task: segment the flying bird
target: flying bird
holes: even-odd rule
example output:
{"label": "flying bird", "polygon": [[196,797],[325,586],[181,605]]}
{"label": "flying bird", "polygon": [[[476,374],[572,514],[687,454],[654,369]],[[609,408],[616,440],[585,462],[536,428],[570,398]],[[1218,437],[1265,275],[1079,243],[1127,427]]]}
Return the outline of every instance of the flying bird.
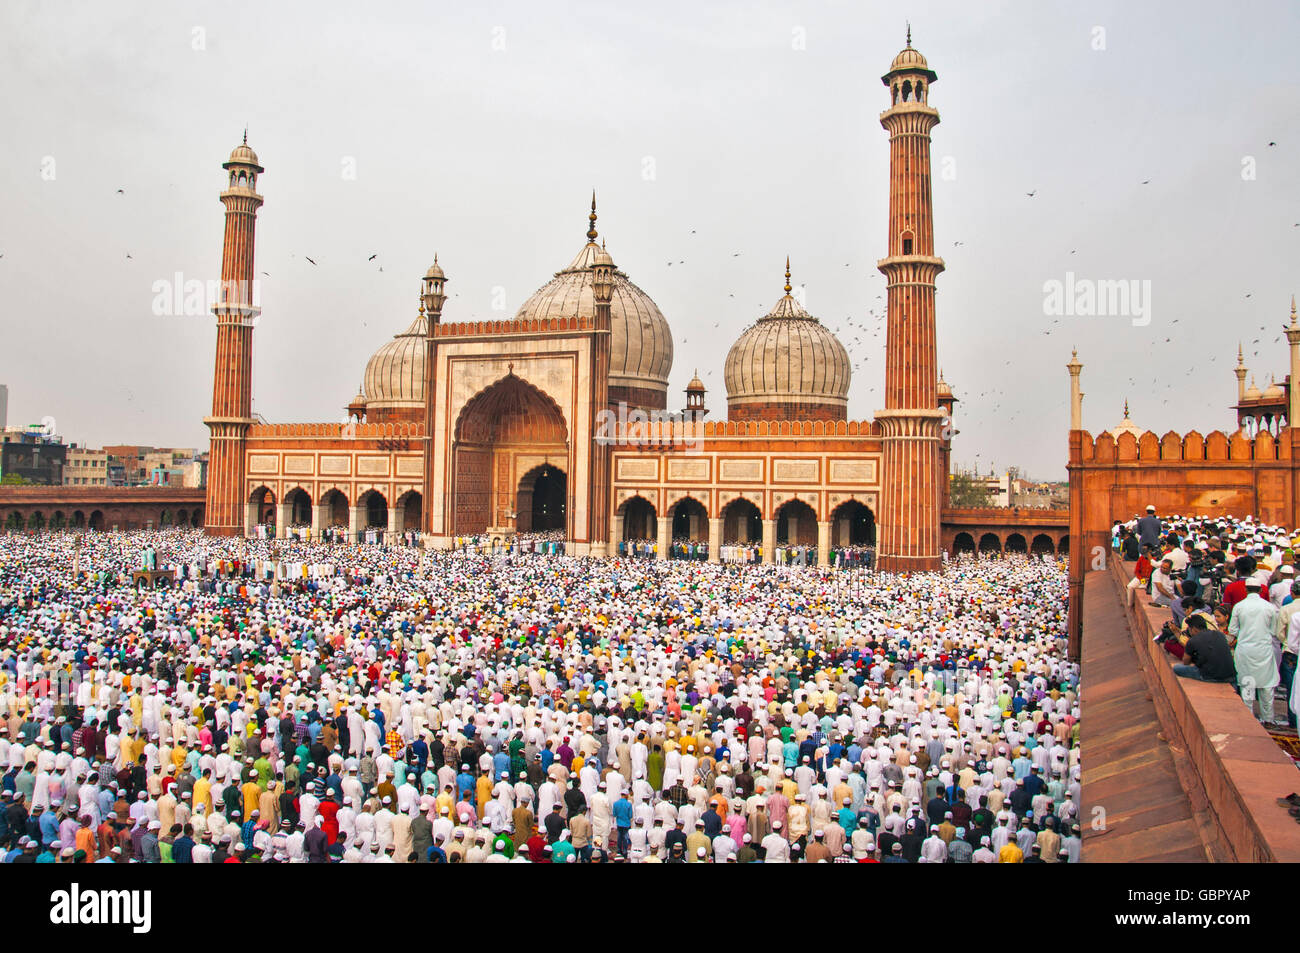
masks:
{"label": "flying bird", "polygon": [[117,194],[124,194],[124,189],[120,188],[116,190]]}
{"label": "flying bird", "polygon": [[377,254],[373,254],[366,260],[371,261],[373,261],[377,256]]}
{"label": "flying bird", "polygon": [[304,256],[308,262],[315,266],[316,262],[308,256]]}
{"label": "flying bird", "polygon": [[1034,197],[1036,194],[1036,190],[1025,193],[1029,197]]}

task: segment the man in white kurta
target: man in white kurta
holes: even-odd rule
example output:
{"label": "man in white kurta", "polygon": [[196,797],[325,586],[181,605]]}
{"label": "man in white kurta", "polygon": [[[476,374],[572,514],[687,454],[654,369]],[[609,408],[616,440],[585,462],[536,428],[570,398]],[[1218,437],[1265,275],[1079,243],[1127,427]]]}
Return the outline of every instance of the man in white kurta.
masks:
{"label": "man in white kurta", "polygon": [[1234,655],[1239,691],[1248,707],[1257,702],[1259,710],[1258,718],[1265,726],[1273,721],[1273,691],[1278,682],[1278,668],[1274,653],[1275,635],[1278,609],[1262,597],[1259,579],[1253,578],[1246,581],[1247,597],[1234,606],[1229,625],[1229,634],[1236,637]]}

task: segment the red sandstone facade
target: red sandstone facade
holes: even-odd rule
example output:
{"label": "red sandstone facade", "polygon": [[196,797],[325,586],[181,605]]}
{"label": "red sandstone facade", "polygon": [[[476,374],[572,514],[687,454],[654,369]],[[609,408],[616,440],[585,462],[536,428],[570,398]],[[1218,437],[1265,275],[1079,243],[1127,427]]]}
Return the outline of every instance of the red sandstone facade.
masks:
{"label": "red sandstone facade", "polygon": [[[879,119],[889,134],[891,175],[887,256],[878,263],[888,282],[886,405],[875,420],[848,420],[849,358],[840,342],[793,298],[788,260],[784,298],[739,337],[727,360],[729,420],[705,422],[703,384],[688,387],[685,420],[649,420],[635,415],[666,408],[664,385],[672,357],[671,334],[656,305],[619,270],[597,235],[594,197],[583,249],[509,321],[444,321],[446,275],[436,261],[422,280],[419,318],[371,358],[362,392],[347,404],[348,424],[259,424],[249,418],[252,301],[235,296],[219,304],[208,506],[209,533],[250,533],[261,522],[283,536],[288,525],[346,528],[354,540],[368,527],[386,535],[419,529],[427,545],[450,546],[457,536],[560,527],[576,553],[609,554],[625,539],[656,539],[661,557],[674,537],[709,542],[713,559],[724,542],[760,543],[768,560],[778,543],[813,545],[824,563],[835,546],[878,544],[883,568],[896,571],[937,569],[943,548],[1046,550],[1060,545],[1060,525],[1046,516],[1030,527],[1005,514],[946,510],[951,427],[943,427],[956,399],[937,373],[934,282],[944,263],[934,255],[929,143],[939,115],[928,103],[928,88],[936,77],[909,40],[884,77],[892,102]],[[245,144],[230,159],[223,278],[251,281],[258,163]]]}

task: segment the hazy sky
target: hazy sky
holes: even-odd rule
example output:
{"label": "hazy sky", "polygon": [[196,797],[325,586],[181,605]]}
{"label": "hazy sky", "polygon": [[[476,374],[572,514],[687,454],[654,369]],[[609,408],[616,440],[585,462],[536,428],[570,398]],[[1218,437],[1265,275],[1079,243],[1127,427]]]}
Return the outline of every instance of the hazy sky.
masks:
{"label": "hazy sky", "polygon": [[[583,245],[590,190],[599,192],[599,230],[619,266],[657,301],[677,337],[670,407],[698,366],[715,417],[726,414],[722,362],[734,337],[779,298],[787,252],[809,308],[839,334],[854,360],[850,416],[867,419],[883,403],[883,281],[874,264],[886,251],[887,138],[877,119],[888,98],[879,78],[904,43],[904,19],[939,78],[929,99],[943,117],[933,136],[937,249],[948,265],[938,282],[939,360],[959,399],[954,461],[1064,476],[1070,346],[1083,360],[1084,425],[1093,432],[1116,425],[1127,396],[1137,424],[1159,431],[1230,427],[1237,339],[1261,388],[1288,369],[1285,341],[1274,343],[1297,285],[1300,244],[1300,6],[1284,3],[488,3],[10,3],[0,6],[0,290],[4,303],[0,380],[10,386],[10,425],[53,417],[66,440],[206,447],[215,333],[212,316],[155,316],[154,281],[219,277],[224,161],[245,127],[265,169],[257,251],[264,314],[255,334],[254,409],[270,421],[336,420],[358,387],[368,355],[415,317],[420,278],[437,251],[451,282],[445,320],[508,317]],[[1049,316],[1043,286],[1075,279],[1150,282],[1150,318]]]}

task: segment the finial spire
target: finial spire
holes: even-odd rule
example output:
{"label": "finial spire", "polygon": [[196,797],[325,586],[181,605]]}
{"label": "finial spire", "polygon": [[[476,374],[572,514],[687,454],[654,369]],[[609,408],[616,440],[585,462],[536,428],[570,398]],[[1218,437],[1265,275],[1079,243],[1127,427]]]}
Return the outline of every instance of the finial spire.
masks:
{"label": "finial spire", "polygon": [[1125,420],[1129,419],[1130,415],[1128,399],[1126,397],[1124,405],[1124,412],[1123,416]]}
{"label": "finial spire", "polygon": [[243,144],[246,145],[247,143],[247,123],[243,133]]}
{"label": "finial spire", "polygon": [[1291,297],[1291,323],[1293,326],[1297,324],[1297,312],[1296,299],[1294,293]]}
{"label": "finial spire", "polygon": [[910,21],[907,21],[906,32],[906,44],[907,48],[911,48],[911,34]]}
{"label": "finial spire", "polygon": [[1238,366],[1244,366],[1244,360],[1242,346],[1241,342],[1239,340],[1238,359]]}
{"label": "finial spire", "polygon": [[786,263],[784,291],[787,296],[791,294],[792,288],[790,281],[791,276],[789,256],[787,255]]}
{"label": "finial spire", "polygon": [[593,189],[591,204],[591,210],[588,217],[589,221],[589,227],[586,236],[589,242],[593,243],[598,236],[595,225],[597,219],[596,208],[596,199],[595,192]]}

